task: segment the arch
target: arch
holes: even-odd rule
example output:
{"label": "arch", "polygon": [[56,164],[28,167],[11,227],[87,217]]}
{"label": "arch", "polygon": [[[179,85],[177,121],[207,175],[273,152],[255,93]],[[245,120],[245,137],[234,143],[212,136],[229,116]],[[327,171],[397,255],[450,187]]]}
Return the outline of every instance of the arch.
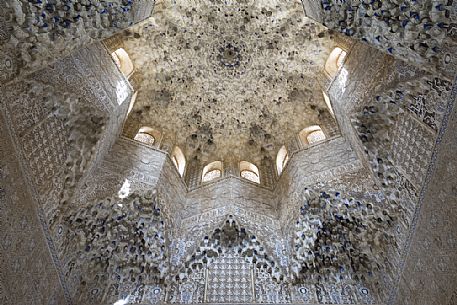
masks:
{"label": "arch", "polygon": [[289,159],[288,151],[287,150],[285,146],[282,146],[278,152],[276,160],[276,163],[278,176],[281,175],[282,172]]}
{"label": "arch", "polygon": [[327,95],[325,91],[322,91],[324,100],[329,110],[329,111],[333,118],[335,118],[334,112],[333,110],[329,96]]}
{"label": "arch", "polygon": [[128,54],[123,48],[119,48],[110,55],[112,56],[114,61],[120,70],[124,75],[125,77],[129,78],[132,74],[134,70],[134,66]]}
{"label": "arch", "polygon": [[326,139],[326,137],[324,133],[321,128],[317,125],[307,127],[300,132],[299,137],[301,141],[304,145],[308,145],[316,143],[322,141]]}
{"label": "arch", "polygon": [[347,53],[347,52],[338,47],[336,47],[330,54],[325,64],[324,68],[326,72],[329,76],[331,78],[335,77],[337,73],[342,66],[346,57]]}
{"label": "arch", "polygon": [[208,182],[221,177],[222,175],[222,162],[220,161],[215,161],[210,163],[203,168],[202,175],[202,182]]}
{"label": "arch", "polygon": [[145,126],[146,127],[141,127],[137,133],[134,138],[134,140],[144,143],[151,146],[156,145],[159,141],[161,136],[160,132],[152,128]]}
{"label": "arch", "polygon": [[260,183],[260,175],[257,166],[249,162],[245,161],[241,161],[239,165],[240,169],[240,175],[241,177],[256,183]]}
{"label": "arch", "polygon": [[[247,263],[254,264],[253,267],[264,268],[269,269],[269,274],[277,281],[281,281],[285,279],[283,272],[282,265],[272,256],[270,257],[267,253],[272,251],[268,244],[263,242],[262,234],[258,234],[258,227],[256,223],[244,222],[239,221],[232,215],[214,218],[203,234],[200,230],[191,235],[196,239],[191,251],[192,255],[186,257],[182,257],[175,272],[172,276],[176,281],[189,280],[188,275],[196,272],[200,272],[208,267],[208,262],[214,263],[226,254],[232,253],[236,253],[242,257]],[[202,235],[211,230],[211,234]],[[225,268],[231,268],[228,263]],[[240,274],[232,273],[235,277]],[[204,271],[201,275],[206,276]]]}
{"label": "arch", "polygon": [[184,175],[186,164],[186,160],[184,155],[181,149],[177,146],[176,145],[173,151],[172,156],[171,158],[177,169],[181,177]]}

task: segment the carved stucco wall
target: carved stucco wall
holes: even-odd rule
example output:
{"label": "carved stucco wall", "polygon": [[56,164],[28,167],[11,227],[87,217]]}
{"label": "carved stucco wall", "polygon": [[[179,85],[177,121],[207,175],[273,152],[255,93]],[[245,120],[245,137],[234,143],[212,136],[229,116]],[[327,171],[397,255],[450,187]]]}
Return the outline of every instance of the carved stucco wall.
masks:
{"label": "carved stucco wall", "polygon": [[109,152],[93,173],[87,180],[84,187],[80,191],[76,199],[79,203],[84,203],[92,201],[98,198],[102,198],[109,197],[120,192],[125,183],[126,194],[141,190],[151,190],[156,188],[166,156],[163,152],[153,149],[141,143],[127,139],[121,137],[113,146]]}
{"label": "carved stucco wall", "polygon": [[121,198],[116,194],[111,197],[96,200],[88,203],[68,217],[67,223],[74,243],[78,244],[79,249],[79,261],[82,271],[78,292],[74,299],[76,304],[112,304],[122,299],[127,299],[132,303],[137,303],[143,299],[143,292],[163,281],[168,272],[168,264],[167,225],[162,216],[157,194],[151,191],[141,191],[129,194],[126,198]]}
{"label": "carved stucco wall", "polygon": [[60,279],[63,285],[67,303],[79,287],[78,268],[72,265],[72,244],[68,243],[63,219],[74,192],[90,173],[94,166],[103,159],[105,154],[119,134],[131,94],[131,89],[105,49],[101,44],[95,44],[76,51],[69,56],[46,68],[33,73],[22,80],[10,84],[3,88],[5,93],[0,98],[1,111],[13,140],[14,151],[21,164],[21,168],[26,175],[27,182],[24,186],[30,191],[33,199],[32,203],[37,212],[54,262],[58,268]]}
{"label": "carved stucco wall", "polygon": [[23,175],[23,169],[14,149],[3,113],[0,113],[0,234],[1,238],[0,247],[0,303],[5,305],[26,304],[68,304],[61,284],[58,273],[48,247],[47,239],[41,226],[43,219],[39,219],[36,203],[32,194],[29,190],[27,180]]}
{"label": "carved stucco wall", "polygon": [[187,195],[187,208],[182,212],[183,217],[188,217],[193,214],[200,213],[204,211],[216,208],[222,205],[226,206],[233,203],[247,209],[251,209],[255,208],[259,213],[274,216],[276,217],[274,201],[275,194],[269,189],[257,186],[258,185],[233,176],[226,178],[223,182],[219,181],[216,183],[209,184],[193,190]]}
{"label": "carved stucco wall", "polygon": [[[179,223],[179,216],[185,205],[185,201],[186,187],[184,183],[167,153],[127,138],[121,137],[116,142],[107,154],[106,158],[100,163],[87,180],[76,199],[79,204],[84,204],[89,203],[97,199],[110,197],[116,195],[136,193],[147,190],[156,190],[159,195],[159,199],[163,214]],[[173,234],[174,227],[169,227],[170,233]]]}
{"label": "carved stucco wall", "polygon": [[[230,176],[201,186],[187,192],[187,188],[178,174],[174,165],[163,152],[126,138],[119,139],[107,157],[95,172],[96,174],[88,180],[88,188],[81,193],[91,194],[89,198],[80,197],[86,200],[100,198],[119,191],[126,178],[130,183],[131,192],[144,188],[152,189],[157,188],[162,200],[167,203],[167,209],[171,210],[172,214],[196,223],[200,221],[189,218],[218,208],[232,205],[250,211],[273,217],[279,217],[280,200],[301,191],[305,186],[313,184],[317,181],[324,181],[335,178],[341,174],[355,171],[361,168],[361,164],[343,137],[338,137],[302,150],[294,154],[280,179],[280,184],[273,189],[265,188],[235,176]],[[138,182],[145,179],[149,179],[145,184]],[[316,156],[320,156],[317,163]],[[299,207],[296,205],[290,209]]]}
{"label": "carved stucco wall", "polygon": [[355,101],[362,101],[358,103],[363,103],[365,95],[369,95],[376,85],[385,69],[384,67],[390,63],[393,59],[391,56],[385,55],[381,52],[367,45],[356,42],[346,48],[347,54],[346,59],[343,66],[338,73],[329,83],[325,89],[330,100],[337,121],[342,133],[365,166],[369,168],[365,156],[363,147],[359,144],[359,140],[351,121],[351,115],[355,110]]}
{"label": "carved stucco wall", "polygon": [[432,164],[425,178],[425,185],[419,196],[420,200],[413,224],[413,230],[409,238],[407,257],[402,266],[402,272],[397,289],[398,293],[395,297],[392,304],[417,305],[437,303],[435,304],[451,305],[457,303],[456,273],[457,267],[455,258],[457,254],[457,222],[457,178],[455,174],[457,167],[455,153],[457,146],[456,136],[457,124],[457,109],[455,105],[457,90],[456,83],[454,83],[450,102],[445,108],[445,120],[438,136],[437,145],[433,153]]}
{"label": "carved stucco wall", "polygon": [[[337,119],[344,134],[351,142],[353,147],[362,151],[367,149],[364,143],[360,142],[359,135],[356,129],[356,117],[367,113],[372,109],[363,107],[380,107],[389,101],[401,100],[400,108],[394,116],[389,109],[379,108],[392,120],[384,122],[386,126],[385,133],[388,138],[386,149],[392,152],[392,162],[401,172],[409,178],[416,188],[420,188],[430,157],[437,131],[439,129],[450,93],[451,82],[432,75],[388,56],[375,56],[375,60],[371,59],[376,51],[369,47],[358,43],[351,50],[343,67],[328,89],[330,99],[337,114]],[[413,157],[414,162],[410,161]],[[416,149],[410,148],[416,146]]]}
{"label": "carved stucco wall", "polygon": [[[358,157],[347,140],[343,137],[337,137],[324,143],[298,152],[291,158],[279,180],[275,190],[278,195],[277,200],[279,204],[278,210],[282,233],[284,238],[278,246],[283,251],[283,255],[290,258],[297,251],[304,251],[301,247],[297,247],[294,243],[294,239],[301,235],[297,221],[301,218],[300,214],[303,213],[303,205],[306,200],[306,195],[309,189],[339,193],[346,198],[354,198],[375,204],[383,198],[382,192],[373,189],[374,182],[369,172]],[[377,293],[371,289],[369,284],[349,276],[340,282],[329,279],[316,280],[312,277],[300,283],[299,287],[307,294],[300,296],[311,302],[349,302],[347,298],[357,298],[343,289],[359,293],[361,297],[365,297],[356,302],[371,302],[377,299]],[[344,255],[344,253],[331,252],[335,259]],[[319,239],[315,239],[316,249],[321,249],[318,245]],[[315,261],[317,268],[324,268]],[[292,262],[289,268],[294,268]],[[317,217],[323,221],[324,217]],[[297,275],[297,269],[293,273]]]}
{"label": "carved stucco wall", "polygon": [[292,284],[287,280],[289,263],[285,256],[273,257],[265,250],[265,241],[257,237],[251,237],[253,232],[239,223],[236,216],[229,216],[213,232],[204,238],[193,256],[187,256],[186,267],[182,269],[178,279],[171,285],[171,289],[167,295],[170,303],[183,303],[222,302],[234,303],[242,301],[250,303],[269,303],[280,304],[284,303],[309,304],[372,304],[373,298],[366,287],[355,282],[340,281],[336,283],[306,283]]}
{"label": "carved stucco wall", "polygon": [[[226,219],[228,215],[232,215],[248,230],[262,240],[267,252],[271,255],[274,253],[275,244],[277,239],[282,239],[277,218],[276,205],[276,195],[269,189],[258,186],[235,176],[230,176],[216,182],[201,187],[188,192],[186,198],[186,205],[181,213],[182,221],[182,229],[183,239],[191,241],[194,243],[202,238],[217,227]],[[194,247],[188,247],[187,252],[195,251]]]}
{"label": "carved stucco wall", "polygon": [[378,56],[373,60],[373,49],[359,44],[352,48],[343,67],[328,89],[330,97],[343,133],[349,138],[353,146],[365,155],[362,160],[367,160],[376,181],[375,188],[382,190],[388,200],[400,203],[399,218],[396,227],[395,242],[388,255],[391,268],[382,275],[385,287],[383,300],[392,299],[395,292],[395,284],[398,278],[398,272],[406,251],[405,246],[419,198],[419,194],[423,186],[437,136],[451,94],[451,83],[447,80],[427,73],[407,64],[388,57]]}
{"label": "carved stucco wall", "polygon": [[[181,238],[180,234],[184,234],[190,227],[200,225],[205,226],[205,221],[210,219],[194,219],[193,216],[206,213],[236,201],[234,206],[240,206],[246,209],[251,210],[260,203],[265,206],[264,213],[272,217],[275,213],[271,206],[275,197],[269,189],[259,187],[235,177],[207,185],[187,193],[187,188],[167,154],[163,152],[126,138],[121,138],[116,143],[103,161],[97,168],[94,173],[86,182],[86,186],[81,190],[77,200],[83,204],[99,198],[103,198],[118,194],[124,184],[128,181],[130,193],[142,190],[150,190],[157,189],[164,214],[176,224],[168,229],[175,238]],[[218,217],[224,217],[229,213],[225,211]]]}
{"label": "carved stucco wall", "polygon": [[177,232],[176,231],[180,226],[181,217],[180,216],[186,205],[186,194],[187,188],[183,180],[180,176],[176,168],[169,155],[167,155],[162,169],[160,175],[159,182],[157,186],[158,193],[159,193],[165,214],[170,216],[176,224],[172,230],[173,237],[177,237]]}
{"label": "carved stucco wall", "polygon": [[279,180],[275,191],[278,195],[278,205],[279,217],[284,225],[290,223],[290,219],[296,219],[302,200],[302,193],[305,187],[315,184],[317,182],[324,182],[332,179],[344,173],[356,171],[362,166],[356,155],[346,140],[342,137],[336,137],[325,142],[297,152],[287,164]]}

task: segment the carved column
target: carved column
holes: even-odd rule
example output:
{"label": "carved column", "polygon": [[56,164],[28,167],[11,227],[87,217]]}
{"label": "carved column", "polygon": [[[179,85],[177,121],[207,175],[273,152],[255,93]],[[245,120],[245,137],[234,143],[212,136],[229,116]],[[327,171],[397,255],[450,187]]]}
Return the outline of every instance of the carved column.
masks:
{"label": "carved column", "polygon": [[188,162],[185,179],[186,183],[189,188],[194,188],[200,185],[201,183],[202,166],[200,160],[195,158],[188,160]]}
{"label": "carved column", "polygon": [[229,159],[224,161],[224,176],[231,176],[229,175],[236,176],[240,177],[239,166],[239,160]]}
{"label": "carved column", "polygon": [[276,174],[276,170],[275,163],[272,159],[272,158],[268,156],[263,156],[265,157],[261,160],[260,167],[260,180],[261,184],[267,187],[272,187],[277,176]]}

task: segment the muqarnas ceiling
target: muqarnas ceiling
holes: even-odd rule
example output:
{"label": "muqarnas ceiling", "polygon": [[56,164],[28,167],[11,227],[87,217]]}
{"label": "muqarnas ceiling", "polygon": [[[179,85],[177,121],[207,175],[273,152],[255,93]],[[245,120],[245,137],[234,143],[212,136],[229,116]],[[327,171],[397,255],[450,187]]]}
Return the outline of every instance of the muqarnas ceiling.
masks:
{"label": "muqarnas ceiling", "polygon": [[322,96],[320,74],[334,45],[328,30],[304,16],[302,5],[296,1],[287,1],[276,6],[247,4],[242,1],[236,5],[216,4],[210,1],[196,1],[189,5],[180,0],[175,4],[166,1],[157,3],[153,17],[125,33],[124,47],[135,64],[138,95],[127,125],[150,126],[176,139],[175,143],[181,147],[188,158],[199,156],[203,162],[216,158],[224,158],[229,154],[238,158],[252,160],[266,154],[274,156],[279,148],[298,134],[302,129],[311,125],[320,125],[322,115],[328,111]]}

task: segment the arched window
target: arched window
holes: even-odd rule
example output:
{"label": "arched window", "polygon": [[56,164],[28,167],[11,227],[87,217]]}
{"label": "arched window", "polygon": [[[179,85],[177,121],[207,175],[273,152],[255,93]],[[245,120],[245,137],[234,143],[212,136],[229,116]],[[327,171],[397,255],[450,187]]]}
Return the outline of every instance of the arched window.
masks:
{"label": "arched window", "polygon": [[331,53],[328,58],[325,64],[325,70],[329,76],[331,78],[335,77],[338,71],[342,66],[346,57],[347,53],[337,46]]}
{"label": "arched window", "polygon": [[134,140],[144,143],[148,145],[152,146],[157,143],[160,139],[161,133],[156,130],[153,129],[149,127],[142,127],[142,129],[141,127],[136,135],[135,134]]}
{"label": "arched window", "polygon": [[328,108],[330,113],[333,116],[331,117],[335,117],[332,106],[330,100],[330,99],[327,94],[323,91],[322,91],[324,99],[325,102]]}
{"label": "arched window", "polygon": [[185,157],[180,148],[176,146],[173,151],[172,157],[171,158],[177,169],[181,177],[184,175],[186,163]]}
{"label": "arched window", "polygon": [[222,175],[222,162],[220,161],[215,161],[210,163],[203,168],[202,177],[202,182],[207,182],[221,177]]}
{"label": "arched window", "polygon": [[111,54],[113,58],[114,61],[120,70],[124,75],[126,78],[130,77],[134,70],[134,66],[128,54],[123,48],[119,48]]}
{"label": "arched window", "polygon": [[301,140],[303,144],[308,145],[316,143],[322,141],[326,139],[325,135],[319,126],[315,125],[306,128],[301,131],[299,135],[300,139]]}
{"label": "arched window", "polygon": [[241,161],[240,164],[240,173],[241,177],[256,183],[260,183],[260,177],[258,167],[253,164],[249,162],[245,161]]}
{"label": "arched window", "polygon": [[285,146],[282,146],[277,155],[276,161],[278,176],[281,175],[282,172],[289,159],[288,151],[287,150]]}

